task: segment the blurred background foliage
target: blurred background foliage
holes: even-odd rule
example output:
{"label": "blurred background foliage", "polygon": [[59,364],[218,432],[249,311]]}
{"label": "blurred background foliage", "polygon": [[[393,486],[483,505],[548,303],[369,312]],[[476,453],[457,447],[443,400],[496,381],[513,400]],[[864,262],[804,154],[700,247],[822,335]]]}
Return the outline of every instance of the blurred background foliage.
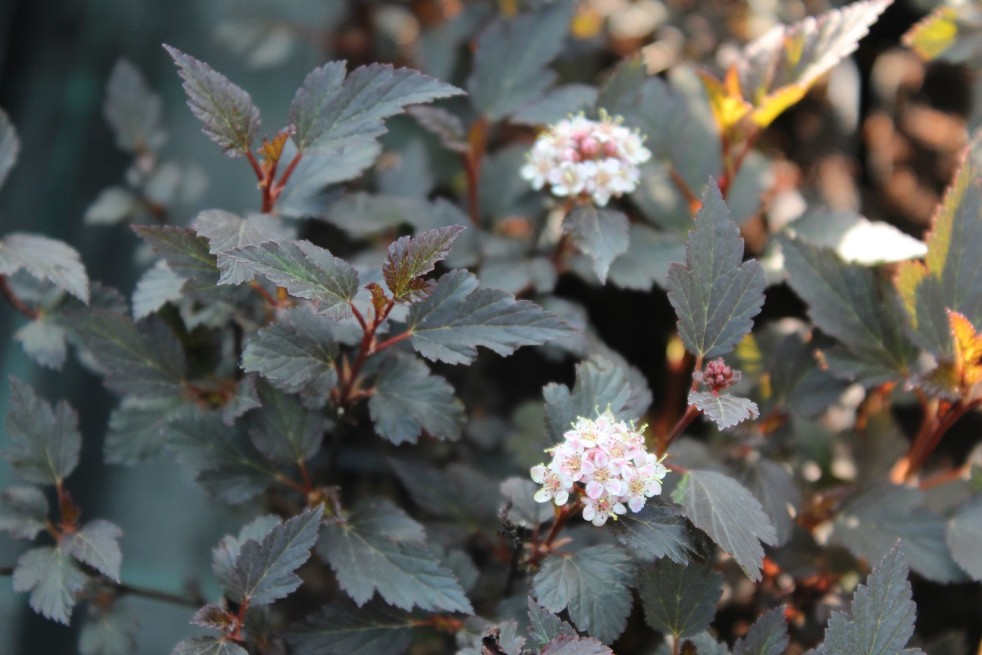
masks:
{"label": "blurred background foliage", "polygon": [[[121,56],[136,64],[162,98],[167,141],[162,151],[200,191],[175,206],[174,223],[185,224],[200,208],[254,209],[256,196],[249,167],[228,160],[201,135],[171,62],[159,45],[167,42],[207,62],[250,92],[271,126],[282,117],[305,72],[329,59],[345,58],[351,67],[376,60],[409,65],[461,86],[467,49],[460,38],[492,11],[514,12],[519,0],[415,0],[411,1],[329,0],[3,0],[0,4],[0,103],[19,130],[24,150],[0,199],[0,233],[27,230],[67,241],[81,251],[91,277],[129,294],[138,269],[131,255],[136,240],[126,229],[83,226],[83,215],[102,189],[120,182],[131,160],[117,148],[103,114],[103,96],[110,69]],[[972,100],[977,75],[964,64],[938,61],[927,64],[899,44],[901,35],[932,7],[927,1],[899,0],[875,25],[856,53],[768,130],[761,146],[776,163],[763,191],[767,218],[773,224],[807,198],[837,209],[858,209],[920,238],[955,167],[969,122],[978,122]],[[109,467],[101,459],[103,433],[113,400],[92,375],[71,360],[61,374],[32,365],[12,337],[23,320],[5,306],[0,311],[0,373],[29,381],[48,398],[65,398],[80,410],[84,438],[83,465],[72,481],[77,500],[90,516],[107,516],[124,528],[124,580],[172,592],[210,580],[208,554],[220,536],[244,522],[231,509],[213,503],[165,458],[129,467]],[[641,53],[650,72],[657,73],[684,59],[720,71],[739,46],[777,22],[788,22],[835,7],[840,3],[808,0],[583,0],[572,26],[574,38],[557,66],[564,79],[590,81],[624,57]],[[675,319],[663,294],[590,288],[575,280],[564,278],[557,292],[584,302],[604,340],[647,374],[657,397],[663,391],[664,345]],[[41,619],[7,583],[0,585],[0,652],[11,653],[75,653],[77,634]],[[921,610],[918,625],[928,633],[970,619],[977,588],[962,600],[959,590],[921,583],[914,588]],[[167,653],[186,628],[188,610],[134,598],[132,607],[149,618],[140,634],[140,653]],[[421,180],[384,154],[374,175],[392,193],[411,195]],[[770,289],[763,317],[801,313],[800,303],[784,286]],[[419,128],[407,120],[393,120],[385,144],[404,144]],[[766,231],[750,220],[743,225],[751,251],[762,246]],[[0,536],[0,567],[16,560],[15,545]],[[0,384],[0,415],[6,415],[8,384]],[[532,133],[520,130],[510,138],[528,141]],[[943,605],[923,602],[948,592]],[[0,488],[11,473],[0,467]],[[954,608],[966,600],[968,616]]]}

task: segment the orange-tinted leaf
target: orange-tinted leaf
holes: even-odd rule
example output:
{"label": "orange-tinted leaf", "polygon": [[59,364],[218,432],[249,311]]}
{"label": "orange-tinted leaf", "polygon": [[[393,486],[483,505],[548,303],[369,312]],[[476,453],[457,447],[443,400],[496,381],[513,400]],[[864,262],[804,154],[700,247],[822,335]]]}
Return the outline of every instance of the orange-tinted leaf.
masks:
{"label": "orange-tinted leaf", "polygon": [[903,43],[912,49],[925,60],[932,60],[938,57],[954,44],[958,35],[957,12],[954,7],[939,7],[934,11],[916,24],[903,36]]}
{"label": "orange-tinted leaf", "polygon": [[288,139],[294,134],[295,130],[292,125],[281,129],[271,141],[265,138],[260,149],[263,169],[267,172],[277,165],[282,154],[285,145]]}
{"label": "orange-tinted leaf", "polygon": [[[754,107],[742,97],[738,84],[734,85],[731,80],[735,77],[728,72],[723,81],[718,80],[706,71],[697,71],[706,91],[714,117],[722,132],[729,133]],[[730,71],[736,70],[731,68]]]}
{"label": "orange-tinted leaf", "polygon": [[948,318],[953,341],[955,358],[954,362],[963,390],[968,390],[982,381],[982,337],[971,322],[962,313],[948,310]]}

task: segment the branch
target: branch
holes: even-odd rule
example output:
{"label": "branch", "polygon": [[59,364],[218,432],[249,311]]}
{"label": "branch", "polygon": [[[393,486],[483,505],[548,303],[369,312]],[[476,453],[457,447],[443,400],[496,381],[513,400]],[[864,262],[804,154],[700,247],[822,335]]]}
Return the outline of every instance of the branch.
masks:
{"label": "branch", "polygon": [[39,318],[40,312],[36,309],[29,306],[20,299],[16,295],[11,288],[5,275],[0,275],[0,293],[14,309],[26,317],[31,320],[35,320]]}

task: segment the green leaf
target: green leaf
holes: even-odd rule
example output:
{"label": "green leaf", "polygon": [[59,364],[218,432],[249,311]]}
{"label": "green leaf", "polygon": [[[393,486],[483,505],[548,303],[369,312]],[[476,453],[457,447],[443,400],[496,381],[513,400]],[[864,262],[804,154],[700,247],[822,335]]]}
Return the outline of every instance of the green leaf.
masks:
{"label": "green leaf", "polygon": [[465,419],[464,406],[455,396],[453,387],[443,378],[431,374],[428,366],[416,357],[404,355],[394,355],[386,359],[373,385],[373,392],[368,402],[370,414],[378,434],[396,445],[407,442],[415,444],[423,431],[436,439],[456,440],[460,438]]}
{"label": "green leaf", "polygon": [[242,366],[245,371],[258,373],[284,392],[324,398],[337,383],[337,373],[335,359],[338,353],[338,346],[335,336],[335,323],[327,318],[313,313],[302,307],[281,312],[278,320],[260,331],[247,342],[242,358]]}
{"label": "green leaf", "polygon": [[0,275],[12,275],[18,271],[23,270],[38,280],[46,280],[87,304],[89,300],[89,280],[78,251],[63,242],[38,235],[25,233],[10,233],[0,240]]}
{"label": "green leaf", "polygon": [[579,631],[586,632],[606,643],[611,643],[623,632],[632,604],[630,585],[634,578],[634,568],[631,560],[623,550],[610,544],[585,547],[574,554],[558,554],[547,559],[533,580],[533,588],[540,604],[555,613],[566,610]]}
{"label": "green leaf", "polygon": [[653,285],[657,284],[660,288],[665,288],[671,264],[685,259],[685,247],[675,235],[657,231],[647,226],[639,224],[631,224],[628,231],[629,246],[626,251],[612,262],[608,274],[611,283],[620,288],[641,291],[650,291]]}
{"label": "green leaf", "polygon": [[964,581],[964,573],[952,558],[945,543],[946,524],[943,517],[925,506],[924,494],[916,489],[882,483],[872,486],[849,499],[836,517],[830,542],[847,547],[855,556],[871,561],[878,559],[889,551],[899,538],[903,543],[913,569],[930,580],[945,583]]}
{"label": "green leaf", "polygon": [[325,154],[335,154],[338,149],[352,142],[371,140],[386,132],[382,119],[402,112],[407,105],[429,102],[436,99],[461,94],[462,90],[411,69],[397,69],[385,64],[373,64],[355,69],[345,79],[345,62],[337,61],[327,63],[308,74],[302,87],[297,91],[289,111],[289,120],[296,127],[295,140],[301,152],[311,148]]}
{"label": "green leaf", "polygon": [[36,612],[49,619],[68,625],[76,600],[75,596],[85,585],[87,578],[69,556],[56,547],[41,547],[29,550],[19,558],[13,574],[13,589],[18,592],[30,592],[29,604]]}
{"label": "green leaf", "polygon": [[287,633],[287,640],[293,647],[295,655],[400,655],[410,646],[413,628],[417,625],[415,617],[405,612],[393,609],[380,602],[369,603],[360,608],[348,602],[336,602],[324,606],[316,613],[306,618],[301,624],[293,626]]}
{"label": "green leaf", "polygon": [[695,552],[695,545],[692,540],[685,520],[676,505],[650,498],[639,513],[630,512],[618,517],[618,520],[610,525],[610,529],[619,542],[631,549],[637,557],[647,560],[652,560],[666,557],[679,564],[686,564]]}
{"label": "green leaf", "polygon": [[577,205],[563,220],[563,231],[570,236],[579,249],[592,258],[594,271],[602,284],[606,282],[608,271],[613,261],[628,250],[630,244],[628,235],[629,223],[626,215],[619,211],[597,208],[592,205]]}
{"label": "green leaf", "polygon": [[794,524],[793,517],[801,506],[802,496],[791,475],[785,467],[774,461],[763,458],[754,459],[747,457],[740,471],[739,481],[749,489],[760,502],[775,527],[778,540],[776,545],[783,545],[790,539]]}
{"label": "green leaf", "polygon": [[166,324],[155,316],[136,324],[125,316],[104,310],[94,310],[80,318],[76,326],[83,343],[107,373],[105,382],[108,387],[121,394],[148,397],[176,396],[183,392],[183,380],[186,373],[185,357],[180,343]]}
{"label": "green leaf", "polygon": [[469,147],[467,141],[464,127],[460,118],[455,114],[439,107],[416,106],[409,108],[406,112],[416,120],[419,125],[439,139],[442,146],[450,150],[461,154],[466,153]]}
{"label": "green leaf", "polygon": [[134,216],[141,208],[139,198],[129,190],[122,187],[112,186],[103,189],[93,202],[86,208],[83,218],[86,225],[101,225],[105,226],[117,224]]}
{"label": "green leaf", "polygon": [[752,420],[759,417],[759,411],[756,403],[749,399],[735,396],[726,393],[722,394],[704,391],[693,391],[688,394],[688,405],[694,406],[717,425],[718,429],[723,430],[734,426],[746,420]]}
{"label": "green leaf", "polygon": [[298,241],[270,241],[227,251],[228,256],[244,264],[256,272],[265,276],[276,285],[285,287],[292,296],[317,301],[319,305],[319,312],[334,317],[343,317],[350,312],[348,304],[357,292],[359,282],[358,273],[350,264],[306,240]]}
{"label": "green leaf", "polygon": [[323,506],[317,506],[274,527],[261,541],[249,540],[243,543],[229,578],[228,590],[237,598],[254,606],[268,604],[293,592],[303,581],[293,573],[310,557],[310,550],[316,541],[323,513]]}
{"label": "green leaf", "polygon": [[254,427],[250,431],[250,436],[257,449],[273,462],[286,466],[293,465],[313,457],[319,450],[323,440],[325,424],[324,416],[320,413],[306,410],[296,396],[286,394],[261,381],[257,386],[261,409],[250,414]]}
{"label": "green leaf", "polygon": [[221,638],[209,636],[200,636],[183,640],[177,644],[169,655],[248,655],[247,651],[239,645]]}
{"label": "green leaf", "polygon": [[175,452],[179,461],[195,474],[197,480],[211,493],[223,501],[234,504],[248,501],[261,492],[281,475],[256,449],[246,435],[239,430],[223,423],[217,415],[198,413],[179,416],[167,424],[167,446]]}
{"label": "green leaf", "polygon": [[418,278],[433,270],[436,263],[446,258],[450,251],[454,242],[465,228],[459,224],[425,231],[411,237],[405,236],[398,239],[389,246],[387,255],[382,268],[383,277],[395,301],[411,303],[421,300],[427,296],[436,284]]}
{"label": "green leaf", "polygon": [[183,289],[184,293],[194,294],[203,299],[214,298],[219,277],[216,257],[210,253],[207,239],[196,234],[191,228],[168,226],[153,226],[135,225],[131,228],[159,255],[165,260],[173,272],[187,281]]}
{"label": "green leaf", "polygon": [[188,400],[180,396],[163,396],[150,398],[125,397],[118,407],[114,409],[109,418],[109,430],[106,436],[104,447],[104,457],[106,462],[112,464],[132,464],[153,457],[160,452],[164,444],[164,431],[169,422],[181,416],[195,411],[195,406]]}
{"label": "green leaf", "polygon": [[824,655],[898,655],[913,635],[916,607],[911,598],[911,587],[907,580],[908,571],[901,546],[897,543],[883,558],[871,573],[865,585],[860,585],[854,594],[850,612],[833,612],[825,632]]}
{"label": "green leaf", "polygon": [[573,635],[563,635],[557,637],[544,646],[540,652],[540,655],[613,655],[613,651],[607,646],[596,639],[588,637],[580,637]]}
{"label": "green leaf", "polygon": [[158,260],[154,266],[146,271],[138,280],[132,296],[133,315],[134,319],[139,320],[146,317],[162,308],[167,303],[175,303],[184,297],[184,288],[187,280],[174,272],[165,260]]}
{"label": "green leaf", "polygon": [[694,636],[706,630],[715,616],[716,606],[722,593],[723,575],[698,564],[682,565],[663,559],[644,571],[640,579],[639,591],[648,624],[657,631],[673,635],[677,638]]}
{"label": "green leaf", "polygon": [[533,641],[542,646],[561,636],[576,636],[576,631],[571,625],[535,601],[534,597],[528,596],[529,634]]}
{"label": "green leaf", "polygon": [[73,471],[78,463],[81,444],[77,414],[65,400],[59,401],[54,407],[35,393],[31,386],[11,377],[11,395],[6,424],[9,441],[9,447],[3,451],[3,456],[25,481],[42,484],[58,484]]}
{"label": "green leaf", "polygon": [[235,285],[254,280],[254,271],[243,263],[225,254],[230,250],[262,243],[266,241],[283,240],[293,237],[292,231],[286,227],[278,217],[267,214],[254,214],[243,218],[229,211],[213,209],[204,211],[198,214],[192,225],[197,234],[208,239],[210,253],[216,256],[220,275],[218,284],[230,284]]}
{"label": "green leaf", "polygon": [[10,171],[17,160],[20,150],[20,141],[15,129],[6,113],[0,109],[0,189],[3,186]]}
{"label": "green leaf", "polygon": [[220,606],[215,604],[206,604],[196,611],[189,623],[198,626],[221,632],[232,629],[235,624],[235,616]]}
{"label": "green leaf", "polygon": [[54,320],[50,320],[47,314],[43,314],[38,318],[23,325],[14,335],[14,339],[20,342],[25,352],[39,365],[60,371],[67,355],[66,330]]}
{"label": "green leaf", "polygon": [[695,229],[690,232],[686,248],[686,264],[671,264],[667,281],[668,297],[678,316],[678,330],[687,349],[697,356],[708,358],[726,354],[751,330],[754,317],[763,305],[764,276],[760,265],[754,260],[742,262],[744,248],[743,241],[715,182],[711,182],[702,198],[702,206],[695,218]]}
{"label": "green leaf", "polygon": [[79,635],[78,647],[80,655],[131,655],[137,651],[136,635],[140,626],[137,614],[117,601],[108,608],[102,609],[84,623]]}
{"label": "green leaf", "polygon": [[974,325],[982,325],[982,259],[976,256],[982,245],[982,144],[976,139],[968,149],[963,162],[937,210],[927,239],[928,253],[924,262],[910,262],[902,264],[895,279],[908,319],[911,337],[921,346],[940,357],[950,358],[954,352],[946,310],[960,312]]}
{"label": "green leaf", "polygon": [[794,239],[783,239],[781,244],[791,287],[808,305],[808,316],[820,329],[843,342],[855,359],[873,369],[881,380],[900,379],[909,369],[916,356],[916,351],[903,332],[903,321],[896,303],[889,289],[878,283],[875,271],[853,264],[845,264],[833,253]]}
{"label": "green leaf", "polygon": [[510,20],[499,18],[478,36],[473,71],[466,86],[472,103],[491,120],[497,121],[539,97],[551,86],[557,75],[546,67],[562,50],[572,17],[573,3],[566,0],[560,0],[536,12],[522,14]]}
{"label": "green leaf", "polygon": [[161,123],[162,111],[160,97],[151,90],[141,72],[127,59],[119,59],[112,68],[107,86],[103,109],[104,114],[114,133],[117,147],[123,150],[137,155],[158,149],[165,142],[165,134]]}
{"label": "green leaf", "polygon": [[946,535],[946,542],[956,562],[976,581],[982,580],[982,552],[978,546],[982,541],[982,494],[977,494],[961,506],[947,522]]}
{"label": "green leaf", "polygon": [[249,152],[260,128],[260,114],[248,93],[228,80],[225,76],[215,71],[208,65],[172,47],[163,45],[178,67],[191,111],[204,125],[202,131],[214,142],[221,147],[226,155],[232,157],[240,156]]}
{"label": "green leaf", "polygon": [[570,328],[565,322],[529,301],[516,299],[510,294],[494,289],[478,288],[478,279],[467,271],[457,270],[441,276],[431,296],[411,307],[407,320],[412,346],[427,359],[454,364],[469,364],[476,359],[478,346],[485,346],[501,356],[510,355],[517,348],[526,345],[539,345],[569,334]]}
{"label": "green leaf", "polygon": [[761,580],[761,564],[764,554],[762,544],[777,545],[777,534],[761,505],[747,489],[731,478],[718,472],[705,470],[691,470],[683,476],[672,495],[674,500],[683,506],[683,514],[698,528],[707,533],[714,542],[732,556],[747,576],[754,582]]}
{"label": "green leaf", "polygon": [[60,545],[63,550],[80,562],[87,564],[112,580],[118,582],[122,558],[122,554],[117,540],[122,536],[122,530],[114,524],[108,521],[97,519],[86,524],[76,532],[66,535]]}
{"label": "green leaf", "polygon": [[[372,166],[381,153],[381,145],[373,140],[365,140],[346,143],[330,152],[310,151],[305,153],[291,175],[276,203],[276,211],[281,216],[296,218],[316,217],[322,218],[330,212],[330,207],[336,199],[336,189],[329,186],[358,176],[366,169]],[[289,161],[298,154],[292,141],[285,145],[282,159]]]}
{"label": "green leaf", "polygon": [[335,571],[341,588],[361,607],[377,592],[389,604],[407,610],[415,606],[425,610],[473,613],[473,609],[455,575],[440,564],[440,560],[422,544],[423,529],[395,506],[383,501],[363,501],[351,509],[350,515],[341,521],[325,526],[318,550]]}
{"label": "green leaf", "polygon": [[601,355],[597,355],[576,365],[576,382],[572,390],[564,385],[550,383],[543,388],[548,436],[553,443],[563,442],[563,435],[579,417],[592,418],[609,408],[617,419],[631,421],[644,415],[651,401],[650,391],[630,378],[630,371],[616,362]]}
{"label": "green leaf", "polygon": [[790,642],[785,615],[785,606],[779,606],[762,615],[750,628],[745,636],[734,644],[734,655],[784,655]]}
{"label": "green leaf", "polygon": [[768,406],[806,417],[813,417],[823,412],[839,398],[848,386],[848,382],[834,377],[830,372],[819,365],[817,352],[811,335],[803,329],[796,329],[766,348],[766,370],[770,373],[772,394],[764,406],[766,415]]}
{"label": "green leaf", "polygon": [[530,102],[514,112],[510,119],[510,123],[531,126],[548,125],[583,111],[589,110],[596,102],[598,93],[596,88],[585,84],[573,83],[552,88],[543,96]]}
{"label": "green leaf", "polygon": [[8,487],[0,491],[0,532],[9,532],[13,537],[32,541],[38,533],[46,529],[46,522],[48,518],[49,506],[44,493],[36,487]]}
{"label": "green leaf", "polygon": [[903,44],[912,49],[925,60],[930,61],[937,59],[954,63],[966,63],[976,58],[982,46],[977,28],[978,8],[971,4],[960,5],[953,3],[945,3],[934,8],[932,12],[908,30],[902,37]]}

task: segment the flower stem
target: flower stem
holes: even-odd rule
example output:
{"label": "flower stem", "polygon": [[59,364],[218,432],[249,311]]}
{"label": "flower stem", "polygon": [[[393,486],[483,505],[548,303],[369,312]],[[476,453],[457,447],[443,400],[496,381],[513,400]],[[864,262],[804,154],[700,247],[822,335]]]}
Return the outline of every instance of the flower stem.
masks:
{"label": "flower stem", "polygon": [[684,432],[684,431],[701,412],[694,406],[690,405],[687,408],[685,413],[680,418],[670,432],[658,443],[658,454],[660,458],[665,453],[674,440]]}

